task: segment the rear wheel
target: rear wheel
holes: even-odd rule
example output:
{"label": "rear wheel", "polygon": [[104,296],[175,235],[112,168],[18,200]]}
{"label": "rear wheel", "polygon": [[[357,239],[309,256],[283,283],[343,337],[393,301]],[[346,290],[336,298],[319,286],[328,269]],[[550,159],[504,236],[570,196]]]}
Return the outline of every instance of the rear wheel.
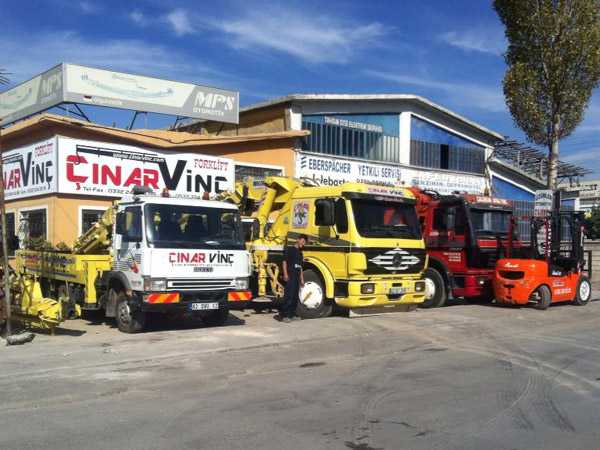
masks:
{"label": "rear wheel", "polygon": [[434,308],[443,306],[446,302],[447,296],[444,280],[441,274],[435,268],[429,268],[424,272],[425,288],[425,301],[418,305],[422,308]]}
{"label": "rear wheel", "polygon": [[582,275],[579,279],[578,283],[575,297],[573,301],[574,305],[583,306],[589,303],[591,296],[592,288],[591,283],[588,277]]}
{"label": "rear wheel", "polygon": [[552,300],[551,297],[551,291],[546,285],[541,286],[533,292],[530,298],[530,301],[534,302],[534,306],[536,309],[543,310],[547,309],[550,305]]}
{"label": "rear wheel", "polygon": [[124,292],[117,293],[116,308],[116,320],[118,328],[121,332],[128,333],[136,333],[142,331],[145,325],[146,319],[145,312],[133,310],[129,303],[128,299]]}
{"label": "rear wheel", "polygon": [[305,319],[328,317],[332,311],[332,303],[326,297],[324,284],[320,276],[312,270],[307,270],[303,272],[305,285],[300,289],[299,298],[299,302],[296,311],[297,315]]}

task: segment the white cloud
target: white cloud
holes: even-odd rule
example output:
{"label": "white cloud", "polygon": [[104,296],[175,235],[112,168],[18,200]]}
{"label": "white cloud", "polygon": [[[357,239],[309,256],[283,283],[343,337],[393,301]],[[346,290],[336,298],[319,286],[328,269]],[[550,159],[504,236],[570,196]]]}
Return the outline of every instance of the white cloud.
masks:
{"label": "white cloud", "polygon": [[90,15],[99,13],[100,12],[102,8],[98,5],[90,1],[85,0],[81,0],[78,4],[81,11],[85,14],[90,14]]}
{"label": "white cloud", "polygon": [[591,163],[598,164],[596,163],[600,156],[600,147],[593,147],[586,149],[560,155],[560,160],[565,162],[574,163]]}
{"label": "white cloud", "polygon": [[128,14],[129,19],[139,26],[144,26],[148,24],[148,19],[142,11],[138,10],[134,10]]}
{"label": "white cloud", "polygon": [[358,50],[377,45],[379,40],[388,32],[382,24],[376,22],[368,23],[354,23],[344,22],[336,18],[301,11],[265,10],[246,13],[238,18],[215,22],[212,25],[226,34],[226,42],[236,48],[266,48],[289,54],[308,62],[315,63],[329,62],[346,63],[353,58]]}
{"label": "white cloud", "polygon": [[399,75],[395,73],[372,70],[365,70],[367,75],[400,85],[415,86],[437,91],[442,92],[451,103],[465,107],[481,109],[492,112],[506,112],[507,110],[503,93],[500,87],[494,88],[470,84],[457,83],[435,80],[423,77]]}
{"label": "white cloud", "polygon": [[438,37],[441,41],[449,45],[463,50],[469,52],[475,52],[486,53],[496,55],[502,55],[506,49],[507,43],[502,30],[493,27],[492,29],[484,30],[450,31],[442,34]]}
{"label": "white cloud", "polygon": [[11,74],[11,81],[18,83],[61,62],[69,62],[146,75],[223,86],[235,85],[234,78],[180,51],[153,44],[140,40],[125,40],[121,39],[90,41],[75,32],[61,32],[57,33],[34,35],[13,35],[0,33],[0,54],[6,55],[2,63]]}
{"label": "white cloud", "polygon": [[171,12],[165,16],[165,19],[169,24],[177,35],[180,36],[193,33],[195,30],[190,21],[188,13],[182,9],[176,9]]}

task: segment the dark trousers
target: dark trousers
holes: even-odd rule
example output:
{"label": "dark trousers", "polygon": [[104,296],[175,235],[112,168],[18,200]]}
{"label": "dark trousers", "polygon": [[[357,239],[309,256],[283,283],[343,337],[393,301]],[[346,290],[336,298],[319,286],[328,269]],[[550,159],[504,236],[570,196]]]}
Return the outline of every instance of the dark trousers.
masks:
{"label": "dark trousers", "polygon": [[281,317],[291,317],[295,316],[296,310],[299,300],[299,290],[300,286],[299,279],[299,275],[291,274],[285,286],[284,293],[284,298],[283,303],[281,309]]}

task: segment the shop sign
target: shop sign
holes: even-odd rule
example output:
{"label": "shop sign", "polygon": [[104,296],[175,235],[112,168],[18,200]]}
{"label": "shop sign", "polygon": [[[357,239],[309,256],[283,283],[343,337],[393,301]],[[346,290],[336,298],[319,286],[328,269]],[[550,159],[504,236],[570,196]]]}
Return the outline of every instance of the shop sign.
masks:
{"label": "shop sign", "polygon": [[537,190],[535,192],[534,215],[537,216],[544,216],[552,211],[553,203],[553,190]]}
{"label": "shop sign", "polygon": [[57,166],[56,157],[56,139],[54,138],[24,147],[8,151],[2,154],[4,184],[6,200],[13,200],[56,192],[57,181],[56,170]]}
{"label": "shop sign", "polygon": [[0,94],[0,125],[4,125],[45,110],[65,102],[79,103],[188,117],[231,123],[239,123],[239,93],[234,91],[119,72],[63,63],[43,73]]}
{"label": "shop sign", "polygon": [[175,196],[190,198],[199,198],[205,192],[212,194],[234,189],[235,175],[234,161],[228,159],[189,153],[178,153],[153,150],[130,146],[58,137],[58,158],[59,174],[58,189],[60,193],[97,196],[120,197],[131,192],[133,186],[140,185],[147,186],[159,193],[166,189]]}
{"label": "shop sign", "polygon": [[416,186],[437,191],[443,194],[447,194],[457,191],[479,194],[485,190],[485,178],[480,176],[421,170],[393,165],[376,163],[369,163],[356,160],[315,156],[310,154],[298,153],[296,157],[296,177],[310,178],[321,185],[328,186],[338,185],[347,182],[357,182],[393,186],[403,185],[408,186]]}

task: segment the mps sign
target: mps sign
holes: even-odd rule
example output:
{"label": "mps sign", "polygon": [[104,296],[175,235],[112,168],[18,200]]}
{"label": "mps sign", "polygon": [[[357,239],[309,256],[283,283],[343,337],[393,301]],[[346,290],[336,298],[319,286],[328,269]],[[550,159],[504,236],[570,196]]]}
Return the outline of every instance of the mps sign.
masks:
{"label": "mps sign", "polygon": [[7,151],[2,154],[4,184],[6,200],[14,200],[56,192],[57,181],[56,138],[52,138],[41,142],[24,147]]}
{"label": "mps sign", "polygon": [[210,87],[99,69],[70,64],[61,64],[40,75],[5,92],[0,95],[0,126],[50,108],[64,102],[70,102],[173,115],[231,123],[238,123],[239,115],[239,93]]}
{"label": "mps sign", "polygon": [[233,189],[235,181],[235,169],[233,160],[198,154],[167,152],[123,145],[80,140],[58,137],[58,192],[82,195],[114,197],[120,197],[131,192],[133,185],[145,185],[159,193],[165,188],[180,197],[199,198],[204,192],[215,193]]}
{"label": "mps sign", "polygon": [[393,186],[403,185],[410,186],[416,186],[426,189],[435,190],[443,194],[448,194],[457,191],[480,194],[485,190],[485,178],[480,176],[442,172],[438,172],[431,170],[421,170],[393,165],[380,164],[339,158],[321,157],[310,154],[296,153],[296,177],[310,178],[321,185],[337,185],[347,182],[355,182]]}

